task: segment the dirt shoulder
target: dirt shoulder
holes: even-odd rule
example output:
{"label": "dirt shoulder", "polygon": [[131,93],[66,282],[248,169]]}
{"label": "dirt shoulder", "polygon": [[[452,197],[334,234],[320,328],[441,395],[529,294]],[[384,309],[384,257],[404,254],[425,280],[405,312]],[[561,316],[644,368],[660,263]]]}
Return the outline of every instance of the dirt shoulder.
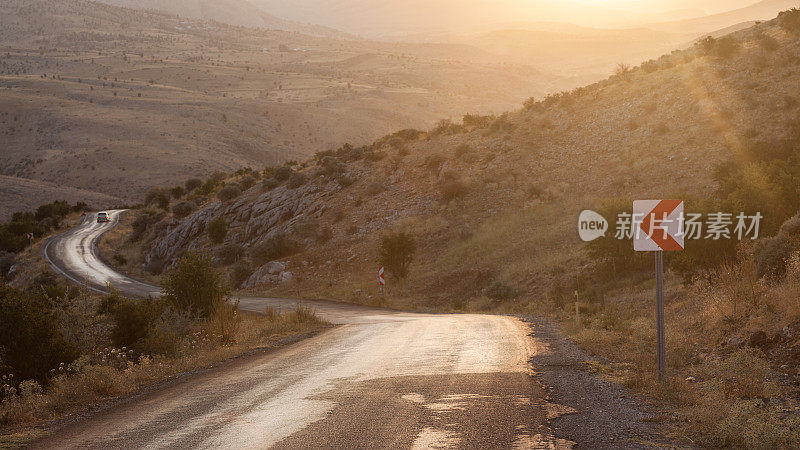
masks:
{"label": "dirt shoulder", "polygon": [[590,370],[596,359],[589,356],[570,340],[558,331],[558,327],[552,320],[538,317],[522,317],[530,325],[532,337],[545,344],[547,350],[532,357],[530,361],[536,378],[545,386],[548,401],[553,404],[549,409],[550,426],[554,437],[574,442],[577,448],[609,448],[626,449],[675,447],[660,432],[655,413],[648,405],[620,385],[602,378]]}

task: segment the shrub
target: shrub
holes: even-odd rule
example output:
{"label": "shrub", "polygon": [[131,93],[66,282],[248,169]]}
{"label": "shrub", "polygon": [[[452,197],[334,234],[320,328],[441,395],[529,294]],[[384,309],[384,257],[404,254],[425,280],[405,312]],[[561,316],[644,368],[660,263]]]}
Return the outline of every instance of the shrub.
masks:
{"label": "shrub", "polygon": [[177,187],[173,187],[170,191],[171,194],[174,199],[180,199],[185,193],[184,189],[180,186],[175,186]]}
{"label": "shrub", "polygon": [[461,179],[455,178],[446,178],[439,182],[439,189],[442,201],[446,203],[465,196],[468,190],[468,186]]}
{"label": "shrub", "polygon": [[404,279],[408,274],[416,247],[413,239],[407,232],[397,232],[384,235],[382,238],[379,250],[379,258],[380,264],[386,268],[392,274],[399,279]]}
{"label": "shrub", "polygon": [[145,205],[150,206],[155,206],[163,210],[167,210],[169,206],[170,202],[170,196],[169,192],[165,189],[161,188],[153,188],[146,194],[145,201]]}
{"label": "shrub", "polygon": [[488,115],[483,116],[475,114],[467,114],[463,116],[462,121],[463,125],[466,127],[479,129],[488,127],[494,119],[494,116]]}
{"label": "shrub", "polygon": [[769,52],[777,50],[780,46],[779,42],[773,37],[765,34],[760,36],[759,40],[758,40],[760,47]]}
{"label": "shrub", "polygon": [[493,121],[488,130],[493,133],[500,132],[508,132],[514,130],[514,124],[510,120],[507,113],[505,113]]}
{"label": "shrub", "polygon": [[273,178],[279,182],[285,181],[291,177],[294,172],[289,166],[282,166],[275,169],[273,173]]}
{"label": "shrub", "polygon": [[0,348],[2,348],[2,362],[20,380],[33,379],[44,382],[50,369],[57,368],[60,363],[69,364],[78,356],[76,349],[67,342],[61,334],[50,307],[48,298],[40,294],[23,292],[4,285],[0,285]]}
{"label": "shrub", "polygon": [[187,201],[182,201],[182,202],[175,204],[172,208],[173,215],[178,218],[183,218],[187,216],[193,212],[195,208],[195,204],[191,202]]}
{"label": "shrub", "polygon": [[446,161],[446,157],[439,153],[432,153],[425,157],[423,165],[429,170],[433,172],[438,172],[441,167]]}
{"label": "shrub", "polygon": [[224,202],[228,202],[238,197],[242,194],[242,190],[237,184],[231,184],[224,187],[217,192],[217,197],[220,201]]}
{"label": "shrub", "polygon": [[791,8],[790,10],[779,12],[778,18],[779,26],[787,31],[794,33],[800,33],[800,9],[796,8]]}
{"label": "shrub", "polygon": [[143,341],[147,336],[153,324],[164,310],[163,302],[151,298],[143,299],[132,299],[121,297],[118,292],[113,291],[102,299],[99,312],[108,314],[111,318],[113,323],[110,332],[110,338],[113,345],[118,348],[127,347],[135,350],[140,353],[144,352]]}
{"label": "shrub", "polygon": [[298,172],[294,172],[288,180],[287,187],[291,189],[295,189],[305,184],[307,180],[304,174]]}
{"label": "shrub", "polygon": [[370,151],[364,153],[364,159],[369,162],[374,162],[379,161],[383,159],[387,156],[386,152],[380,151]]}
{"label": "shrub", "polygon": [[279,185],[279,182],[274,178],[265,178],[262,182],[262,189],[263,191],[267,191],[271,190],[275,188]]}
{"label": "shrub", "polygon": [[218,217],[210,222],[208,226],[208,232],[209,238],[213,244],[217,244],[221,243],[225,239],[227,232],[227,223],[222,217]]}
{"label": "shrub", "polygon": [[185,183],[185,187],[187,192],[191,192],[203,185],[203,181],[198,178],[189,178]]}
{"label": "shrub", "polygon": [[471,154],[473,150],[472,149],[470,145],[465,143],[462,143],[455,148],[454,153],[456,157],[460,159],[467,155]]}
{"label": "shrub", "polygon": [[717,40],[714,47],[714,51],[715,55],[721,58],[726,59],[730,57],[739,52],[740,48],[740,44],[734,37],[730,36],[726,36]]}
{"label": "shrub", "polygon": [[779,235],[774,237],[761,240],[755,253],[756,271],[758,277],[768,277],[780,280],[785,276],[787,264],[793,252],[797,250],[796,245],[791,242],[788,238],[782,235]]}
{"label": "shrub", "polygon": [[145,263],[144,268],[147,272],[153,275],[160,275],[163,271],[167,263],[165,259],[161,258],[154,257]]}
{"label": "shrub", "polygon": [[260,266],[268,262],[294,254],[300,251],[300,244],[285,234],[278,234],[271,237],[264,242],[255,246],[251,250],[250,255],[256,264]]}
{"label": "shrub", "polygon": [[249,263],[243,261],[239,261],[233,268],[231,272],[230,279],[230,284],[232,288],[236,288],[240,286],[253,274],[253,269]]}
{"label": "shrub", "polygon": [[133,235],[132,233],[131,240],[135,241],[142,237],[140,236],[145,233],[150,226],[158,222],[163,218],[165,214],[164,212],[152,209],[144,209],[136,216],[132,222]]}
{"label": "shrub", "polygon": [[216,306],[227,300],[228,290],[220,275],[212,267],[210,257],[191,251],[178,259],[174,268],[163,277],[162,284],[163,297],[168,304],[180,311],[187,311],[196,313],[202,317],[208,317]]}
{"label": "shrub", "polygon": [[246,190],[245,191],[249,189],[254,185],[256,181],[254,177],[249,175],[246,175],[240,179],[238,183],[242,190]]}
{"label": "shrub", "polygon": [[298,305],[294,310],[286,314],[286,320],[291,323],[296,324],[318,324],[322,322],[316,314],[312,308],[302,305]]}
{"label": "shrub", "polygon": [[493,283],[489,286],[484,289],[482,293],[486,296],[492,299],[497,300],[505,300],[510,298],[515,295],[515,289],[507,284],[498,281]]}
{"label": "shrub", "polygon": [[244,254],[244,248],[237,244],[228,244],[224,245],[217,250],[215,254],[216,257],[222,265],[229,265],[234,263],[238,261]]}
{"label": "shrub", "polygon": [[0,277],[6,277],[11,268],[15,263],[15,258],[13,253],[8,252],[4,251],[0,251]]}

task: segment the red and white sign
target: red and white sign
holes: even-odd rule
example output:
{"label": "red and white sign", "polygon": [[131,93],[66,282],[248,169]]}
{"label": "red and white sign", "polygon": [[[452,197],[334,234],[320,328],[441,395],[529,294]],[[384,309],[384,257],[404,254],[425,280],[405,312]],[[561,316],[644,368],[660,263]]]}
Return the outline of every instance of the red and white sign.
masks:
{"label": "red and white sign", "polygon": [[32,233],[27,233],[27,239],[32,240],[34,239],[34,234]]}
{"label": "red and white sign", "polygon": [[669,200],[638,200],[633,202],[633,221],[634,227],[633,234],[635,251],[680,251],[684,249],[684,204],[682,200],[667,199]]}
{"label": "red and white sign", "polygon": [[378,279],[379,285],[383,286],[387,283],[385,283],[384,274],[384,267],[382,266],[380,266],[378,272]]}

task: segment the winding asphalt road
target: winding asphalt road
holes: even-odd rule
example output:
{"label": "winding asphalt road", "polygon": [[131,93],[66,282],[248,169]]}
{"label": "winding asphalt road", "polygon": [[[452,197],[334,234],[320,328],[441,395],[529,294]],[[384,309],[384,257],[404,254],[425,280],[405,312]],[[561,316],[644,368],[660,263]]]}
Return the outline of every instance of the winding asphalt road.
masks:
{"label": "winding asphalt road", "polygon": [[[260,312],[268,305],[286,310],[301,302],[314,308],[320,316],[340,326],[270,353],[241,358],[214,369],[189,376],[64,426],[34,447],[49,448],[417,448],[551,448],[563,445],[552,438],[546,426],[547,412],[541,387],[530,378],[528,360],[533,355],[547,350],[528,336],[528,328],[516,318],[488,315],[460,314],[414,314],[321,301],[244,297],[240,299],[241,309]],[[72,280],[100,291],[110,285],[131,296],[158,295],[159,288],[130,278],[108,266],[99,255],[97,243],[102,234],[120,220],[122,211],[112,211],[112,223],[96,224],[91,216],[74,229],[43,244],[42,255],[58,272]]]}

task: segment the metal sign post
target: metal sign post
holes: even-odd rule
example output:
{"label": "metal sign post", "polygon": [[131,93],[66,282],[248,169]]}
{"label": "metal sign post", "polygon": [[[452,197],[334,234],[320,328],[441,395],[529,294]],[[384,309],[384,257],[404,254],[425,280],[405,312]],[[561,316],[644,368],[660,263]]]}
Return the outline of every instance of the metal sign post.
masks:
{"label": "metal sign post", "polygon": [[664,380],[666,375],[665,342],[664,284],[663,273],[663,251],[680,251],[684,249],[684,231],[683,200],[638,200],[633,202],[634,246],[634,251],[653,251],[655,256],[656,300],[657,335],[657,359],[658,377],[660,381]]}
{"label": "metal sign post", "polygon": [[657,332],[657,347],[658,375],[660,382],[664,379],[666,370],[665,353],[665,335],[664,312],[663,279],[663,251],[655,251],[656,300]]}
{"label": "metal sign post", "polygon": [[578,291],[576,290],[574,291],[575,299],[575,316],[576,326],[580,326],[579,302]]}

